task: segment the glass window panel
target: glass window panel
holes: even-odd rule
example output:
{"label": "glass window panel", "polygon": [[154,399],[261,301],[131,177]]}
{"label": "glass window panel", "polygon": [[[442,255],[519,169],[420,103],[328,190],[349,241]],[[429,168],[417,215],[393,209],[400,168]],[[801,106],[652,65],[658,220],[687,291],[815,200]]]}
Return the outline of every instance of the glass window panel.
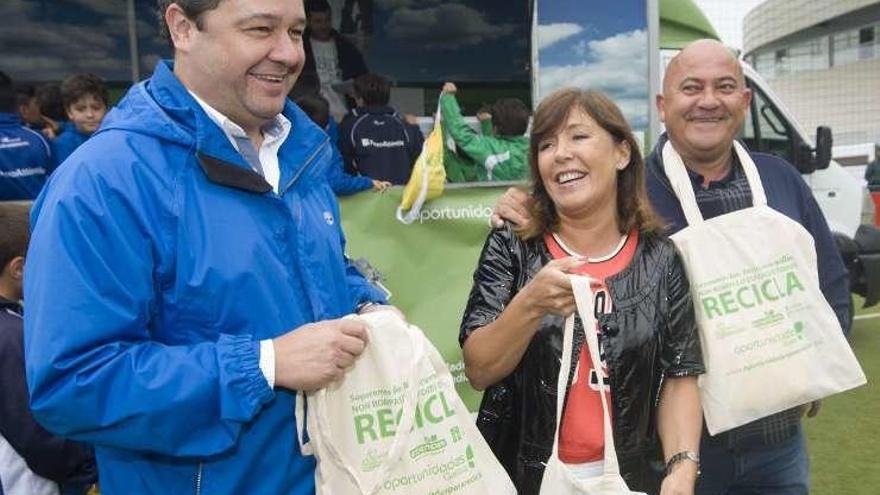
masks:
{"label": "glass window panel", "polygon": [[108,81],[131,81],[126,1],[73,1],[19,0],[0,2],[0,18],[8,20],[0,24],[0,45],[3,53],[2,60],[3,69],[15,80],[23,82],[35,82],[58,81],[72,74],[84,72],[92,72]]}
{"label": "glass window panel", "polygon": [[872,26],[859,29],[858,33],[859,43],[858,52],[860,61],[861,60],[869,59],[874,57],[875,50],[874,43],[874,27]]}
{"label": "glass window panel", "polygon": [[858,32],[854,29],[840,33],[836,33],[833,37],[833,61],[835,66],[853,62],[858,60]]}

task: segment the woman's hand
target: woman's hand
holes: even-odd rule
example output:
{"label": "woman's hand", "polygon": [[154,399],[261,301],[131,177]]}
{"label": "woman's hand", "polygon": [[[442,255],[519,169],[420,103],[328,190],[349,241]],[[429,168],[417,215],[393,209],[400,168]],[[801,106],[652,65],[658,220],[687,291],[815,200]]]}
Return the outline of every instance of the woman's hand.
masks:
{"label": "woman's hand", "polygon": [[542,316],[549,313],[566,317],[575,311],[576,305],[571,283],[568,277],[573,271],[587,262],[585,258],[567,257],[561,259],[553,260],[543,267],[514,299],[518,299],[532,311],[537,312]]}
{"label": "woman's hand", "polygon": [[662,482],[660,495],[693,495],[697,471],[696,465],[688,461],[683,461],[673,468],[672,472],[664,478]]}

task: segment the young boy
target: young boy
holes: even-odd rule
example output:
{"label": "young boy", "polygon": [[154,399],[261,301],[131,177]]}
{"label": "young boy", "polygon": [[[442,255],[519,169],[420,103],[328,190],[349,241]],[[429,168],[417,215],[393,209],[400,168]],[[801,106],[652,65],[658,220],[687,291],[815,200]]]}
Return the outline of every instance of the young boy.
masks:
{"label": "young boy", "polygon": [[327,179],[334,193],[338,196],[347,196],[371,188],[377,192],[383,191],[392,184],[385,181],[374,180],[366,176],[355,176],[347,174],[343,168],[342,158],[337,146],[338,134],[338,128],[330,116],[329,102],[321,95],[316,93],[308,93],[297,96],[294,100],[313,122],[328,134],[333,157],[327,173]]}
{"label": "young boy", "polygon": [[[496,181],[521,180],[526,178],[528,174],[527,158],[528,148],[528,138],[525,134],[529,120],[529,110],[520,100],[513,98],[501,98],[493,105],[491,113],[482,113],[478,114],[483,134],[477,133],[465,122],[455,96],[457,89],[453,83],[448,82],[443,85],[440,99],[441,122],[447,146],[444,151],[444,164],[449,182]],[[449,146],[450,139],[455,145]]]}
{"label": "young boy", "polygon": [[415,161],[421,152],[424,139],[419,128],[409,123],[389,105],[391,84],[386,78],[377,74],[363,74],[354,80],[354,90],[357,107],[342,120],[339,131],[339,147],[343,157],[347,171],[368,176],[375,180],[387,181],[396,185],[407,184]]}
{"label": "young boy", "polygon": [[98,129],[108,109],[108,93],[102,79],[93,74],[77,74],[64,80],[61,86],[62,99],[66,113],[72,125],[66,131],[61,133],[53,142],[53,155],[56,167],[62,163],[68,156]]}
{"label": "young boy", "polygon": [[0,201],[30,200],[37,197],[44,185],[52,164],[50,145],[42,134],[26,127],[16,108],[15,91],[11,77],[0,71]]}
{"label": "young boy", "polygon": [[84,494],[88,486],[96,481],[97,473],[94,455],[88,447],[52,435],[35,422],[29,407],[29,397],[26,385],[23,340],[22,306],[25,254],[29,238],[27,204],[18,202],[0,202],[0,493],[12,494],[51,493],[75,494]]}

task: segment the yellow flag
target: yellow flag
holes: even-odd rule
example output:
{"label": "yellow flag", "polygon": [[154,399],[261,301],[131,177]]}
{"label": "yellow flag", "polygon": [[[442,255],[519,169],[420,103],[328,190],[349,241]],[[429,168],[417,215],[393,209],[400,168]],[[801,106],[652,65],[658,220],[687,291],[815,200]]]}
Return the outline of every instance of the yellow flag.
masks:
{"label": "yellow flag", "polygon": [[[443,141],[440,120],[439,105],[433,129],[424,142],[422,150],[414,165],[410,178],[404,189],[400,206],[398,210],[398,219],[405,223],[411,223],[418,215],[424,202],[440,196],[443,192],[446,179],[446,174],[443,162]],[[409,210],[405,215],[404,210]]]}

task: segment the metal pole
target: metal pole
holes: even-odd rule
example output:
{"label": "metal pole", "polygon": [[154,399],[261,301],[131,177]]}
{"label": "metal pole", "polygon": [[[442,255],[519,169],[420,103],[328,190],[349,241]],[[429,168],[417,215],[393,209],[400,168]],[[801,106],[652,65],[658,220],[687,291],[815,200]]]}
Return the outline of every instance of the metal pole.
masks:
{"label": "metal pole", "polygon": [[127,16],[130,54],[131,80],[133,84],[138,82],[140,78],[139,61],[139,54],[136,21],[136,17],[135,0],[127,0]]}
{"label": "metal pole", "polygon": [[655,142],[661,131],[659,114],[654,103],[656,94],[660,92],[661,88],[660,75],[661,71],[660,64],[660,13],[658,0],[647,0],[648,42],[648,62],[649,92],[648,97],[649,119],[649,127],[648,134],[645,138],[646,153]]}

